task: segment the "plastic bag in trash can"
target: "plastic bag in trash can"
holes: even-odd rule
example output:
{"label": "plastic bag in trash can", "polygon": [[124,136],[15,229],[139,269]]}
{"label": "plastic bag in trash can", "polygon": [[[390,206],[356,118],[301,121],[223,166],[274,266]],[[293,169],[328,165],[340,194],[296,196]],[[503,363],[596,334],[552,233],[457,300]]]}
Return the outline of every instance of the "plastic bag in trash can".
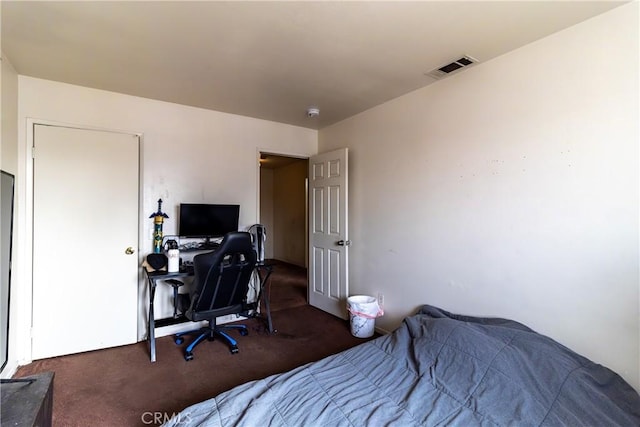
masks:
{"label": "plastic bag in trash can", "polygon": [[353,336],[361,338],[367,338],[373,336],[375,325],[375,318],[382,316],[384,313],[383,309],[379,305],[377,299],[371,296],[359,295],[348,297],[347,302],[347,309],[350,315],[351,332]]}

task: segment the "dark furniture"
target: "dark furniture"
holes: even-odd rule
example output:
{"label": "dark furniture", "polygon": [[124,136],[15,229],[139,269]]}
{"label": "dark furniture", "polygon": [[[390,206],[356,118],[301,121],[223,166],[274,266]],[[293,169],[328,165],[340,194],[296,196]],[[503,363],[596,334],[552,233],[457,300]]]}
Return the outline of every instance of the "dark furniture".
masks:
{"label": "dark furniture", "polygon": [[8,357],[9,318],[12,258],[12,240],[13,220],[14,190],[15,176],[4,171],[0,171],[0,278],[0,371],[4,370]]}
{"label": "dark furniture", "polygon": [[[146,256],[146,262],[147,268],[151,268],[156,271],[163,270],[167,269],[168,265],[168,257],[164,254],[153,253]],[[179,288],[184,285],[184,282],[176,279],[166,279],[166,283],[173,287],[173,307],[174,305],[173,319],[177,319],[179,317],[178,310],[179,292]]]}
{"label": "dark furniture", "polygon": [[[166,282],[173,286],[171,282],[177,279],[182,279],[194,276],[194,271],[193,266],[182,265],[180,272],[170,273],[164,270],[153,270],[146,267],[144,269],[149,288],[148,334],[147,338],[149,342],[150,350],[150,362],[156,362],[155,328],[159,328],[191,321],[182,312],[170,317],[158,319],[155,318],[154,305],[155,295],[158,282]],[[255,270],[258,281],[258,294],[255,301],[248,303],[248,310],[241,315],[248,317],[259,318],[265,321],[269,333],[272,334],[276,332],[274,328],[270,313],[269,292],[268,286],[273,267],[269,262],[255,264]],[[264,315],[259,312],[259,307],[261,303],[264,305]]]}
{"label": "dark furniture", "polygon": [[250,234],[246,232],[232,232],[225,235],[218,249],[212,252],[196,255],[193,260],[194,268],[194,281],[192,289],[188,296],[190,300],[188,309],[184,316],[193,322],[207,321],[208,326],[196,330],[175,334],[175,344],[182,344],[184,335],[198,335],[185,349],[184,358],[188,361],[193,359],[193,349],[205,339],[211,341],[218,337],[227,343],[232,354],[239,352],[237,343],[225,330],[238,329],[241,335],[247,335],[248,331],[245,325],[216,325],[216,318],[221,316],[244,313],[248,311],[247,296],[249,285],[256,263],[256,253],[253,247]]}
{"label": "dark furniture", "polygon": [[45,372],[40,374],[18,379],[3,380],[0,386],[1,404],[0,418],[2,426],[30,427],[34,426],[43,427],[50,427],[52,424],[53,388],[54,372]]}

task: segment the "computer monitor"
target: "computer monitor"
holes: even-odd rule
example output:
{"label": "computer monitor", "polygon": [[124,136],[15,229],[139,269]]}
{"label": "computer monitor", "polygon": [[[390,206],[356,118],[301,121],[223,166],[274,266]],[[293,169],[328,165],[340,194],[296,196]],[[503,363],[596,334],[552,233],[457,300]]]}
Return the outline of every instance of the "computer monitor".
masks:
{"label": "computer monitor", "polygon": [[239,213],[240,206],[228,204],[198,204],[185,203],[180,204],[179,215],[179,236],[186,238],[213,238],[222,237],[229,232],[238,231]]}

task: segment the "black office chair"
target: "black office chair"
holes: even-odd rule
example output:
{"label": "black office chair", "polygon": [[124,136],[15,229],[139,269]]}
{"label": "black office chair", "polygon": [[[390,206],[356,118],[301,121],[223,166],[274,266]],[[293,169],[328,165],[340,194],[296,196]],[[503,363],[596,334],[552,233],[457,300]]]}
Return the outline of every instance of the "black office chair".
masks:
{"label": "black office chair", "polygon": [[246,232],[231,232],[224,237],[218,249],[212,252],[196,255],[193,260],[194,268],[193,290],[189,294],[189,307],[185,314],[188,319],[196,322],[204,320],[208,320],[208,326],[197,330],[176,334],[173,340],[178,344],[182,344],[184,334],[197,334],[197,338],[186,347],[184,353],[184,358],[188,361],[193,359],[193,349],[205,339],[212,341],[216,337],[223,339],[229,345],[232,355],[238,352],[237,342],[223,330],[230,329],[238,329],[241,335],[247,335],[248,331],[245,325],[216,325],[216,317],[247,312],[247,294],[251,277],[256,263],[256,254],[252,244],[250,234]]}

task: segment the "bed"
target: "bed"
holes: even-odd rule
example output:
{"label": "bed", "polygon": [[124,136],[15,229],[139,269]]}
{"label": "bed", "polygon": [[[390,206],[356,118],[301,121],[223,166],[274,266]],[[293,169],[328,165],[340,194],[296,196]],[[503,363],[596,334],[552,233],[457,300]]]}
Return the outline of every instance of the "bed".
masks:
{"label": "bed", "polygon": [[165,426],[379,426],[386,425],[409,426],[417,425],[504,426],[640,426],[640,395],[613,371],[594,363],[552,340],[517,322],[505,319],[472,317],[453,314],[432,306],[423,306],[415,315],[407,317],[396,331],[342,352],[292,370],[238,386],[213,398],[186,408],[167,422]]}

